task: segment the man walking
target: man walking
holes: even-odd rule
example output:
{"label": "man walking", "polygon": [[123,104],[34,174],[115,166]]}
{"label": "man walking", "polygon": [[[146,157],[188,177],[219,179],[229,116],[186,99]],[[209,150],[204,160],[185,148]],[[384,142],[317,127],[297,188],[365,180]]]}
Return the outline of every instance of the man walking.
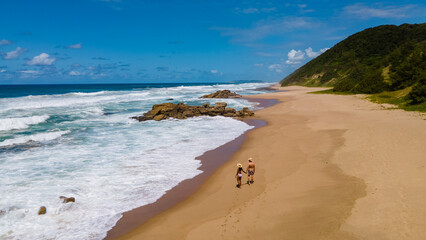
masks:
{"label": "man walking", "polygon": [[247,184],[249,184],[254,183],[254,179],[253,179],[255,171],[255,163],[254,163],[252,158],[250,158],[248,159],[249,163],[246,171],[248,176]]}

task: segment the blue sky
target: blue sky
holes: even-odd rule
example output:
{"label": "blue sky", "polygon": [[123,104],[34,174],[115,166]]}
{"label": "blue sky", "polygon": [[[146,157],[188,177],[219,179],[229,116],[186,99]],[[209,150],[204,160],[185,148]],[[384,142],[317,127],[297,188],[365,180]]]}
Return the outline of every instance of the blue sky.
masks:
{"label": "blue sky", "polygon": [[367,28],[385,24],[424,23],[426,19],[426,4],[421,1],[383,1],[379,2],[331,1],[248,1],[162,0],[37,0],[0,1],[0,84],[94,83],[193,82],[250,80],[279,81],[296,69],[350,35]]}

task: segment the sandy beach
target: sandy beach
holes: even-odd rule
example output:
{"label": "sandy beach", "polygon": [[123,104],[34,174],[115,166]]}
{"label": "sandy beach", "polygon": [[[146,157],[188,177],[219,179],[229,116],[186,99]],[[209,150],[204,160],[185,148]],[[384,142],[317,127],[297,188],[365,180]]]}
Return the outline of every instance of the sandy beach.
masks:
{"label": "sandy beach", "polygon": [[[424,115],[400,110],[386,110],[383,106],[369,102],[357,96],[306,94],[320,89],[297,87],[285,87],[284,91],[253,96],[252,98],[277,99],[280,103],[256,112],[256,118],[267,122],[266,126],[250,131],[238,151],[224,164],[205,180],[196,192],[174,206],[156,215],[119,239],[375,239],[426,239],[426,142],[426,123]],[[241,163],[246,167],[248,157],[252,157],[256,165],[255,183],[251,185],[243,184],[241,190],[235,187],[236,182],[234,177],[237,163]],[[247,181],[244,174],[243,182]]]}

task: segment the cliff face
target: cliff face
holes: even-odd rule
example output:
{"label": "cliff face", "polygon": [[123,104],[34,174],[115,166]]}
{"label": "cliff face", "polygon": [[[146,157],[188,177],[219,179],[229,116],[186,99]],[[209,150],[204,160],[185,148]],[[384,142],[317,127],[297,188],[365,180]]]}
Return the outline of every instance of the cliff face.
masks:
{"label": "cliff face", "polygon": [[334,91],[360,93],[376,93],[384,91],[393,91],[408,88],[413,88],[407,96],[413,104],[424,102],[426,93],[426,23],[421,24],[385,25],[367,29],[352,35],[298,69],[281,81],[281,85],[328,86],[334,87]]}

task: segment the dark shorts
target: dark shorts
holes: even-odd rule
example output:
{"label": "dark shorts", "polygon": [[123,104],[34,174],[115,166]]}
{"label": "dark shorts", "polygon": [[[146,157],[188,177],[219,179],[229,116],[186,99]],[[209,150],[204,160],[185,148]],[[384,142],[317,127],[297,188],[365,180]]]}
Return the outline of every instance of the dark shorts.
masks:
{"label": "dark shorts", "polygon": [[254,170],[248,170],[248,176],[254,175]]}

